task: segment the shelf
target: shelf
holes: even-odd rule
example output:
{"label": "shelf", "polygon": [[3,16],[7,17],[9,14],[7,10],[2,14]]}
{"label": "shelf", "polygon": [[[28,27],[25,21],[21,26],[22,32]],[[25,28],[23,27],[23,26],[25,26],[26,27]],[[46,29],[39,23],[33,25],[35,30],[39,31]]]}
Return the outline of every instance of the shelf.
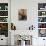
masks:
{"label": "shelf", "polygon": [[9,23],[7,22],[0,22],[1,23]]}
{"label": "shelf", "polygon": [[1,11],[9,11],[7,10],[0,10]]}
{"label": "shelf", "polygon": [[40,17],[46,17],[46,15],[42,16],[37,16]]}
{"label": "shelf", "polygon": [[37,28],[40,29],[46,29],[46,28]]}
{"label": "shelf", "polygon": [[45,33],[46,31],[46,3],[39,3],[38,6],[38,36],[42,38],[43,36],[45,39],[46,35]]}
{"label": "shelf", "polygon": [[37,10],[40,11],[46,11],[46,10]]}
{"label": "shelf", "polygon": [[9,17],[7,16],[0,16],[1,17]]}
{"label": "shelf", "polygon": [[37,22],[40,23],[46,23],[46,22]]}

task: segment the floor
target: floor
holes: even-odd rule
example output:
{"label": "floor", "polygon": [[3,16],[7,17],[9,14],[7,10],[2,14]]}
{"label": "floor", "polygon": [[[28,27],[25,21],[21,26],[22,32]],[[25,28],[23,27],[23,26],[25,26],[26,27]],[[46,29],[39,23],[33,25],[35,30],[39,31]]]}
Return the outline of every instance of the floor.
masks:
{"label": "floor", "polygon": [[9,46],[7,45],[0,45],[1,46]]}

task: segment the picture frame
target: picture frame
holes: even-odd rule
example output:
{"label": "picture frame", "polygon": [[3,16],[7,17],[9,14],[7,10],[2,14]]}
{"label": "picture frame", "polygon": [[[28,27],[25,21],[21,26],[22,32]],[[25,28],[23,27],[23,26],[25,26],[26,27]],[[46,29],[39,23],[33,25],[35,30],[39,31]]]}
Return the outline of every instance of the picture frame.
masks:
{"label": "picture frame", "polygon": [[27,9],[19,9],[18,12],[18,18],[19,22],[21,19],[22,21],[27,20]]}

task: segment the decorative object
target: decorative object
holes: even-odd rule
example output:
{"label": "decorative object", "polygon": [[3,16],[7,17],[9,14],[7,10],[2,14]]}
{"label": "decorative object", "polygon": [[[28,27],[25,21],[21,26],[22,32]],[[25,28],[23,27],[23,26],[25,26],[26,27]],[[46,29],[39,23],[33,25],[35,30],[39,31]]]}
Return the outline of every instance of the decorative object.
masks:
{"label": "decorative object", "polygon": [[38,22],[46,22],[46,17],[38,17]]}
{"label": "decorative object", "polygon": [[18,19],[21,20],[27,20],[27,9],[19,9],[18,14]]}
{"label": "decorative object", "polygon": [[0,11],[0,16],[8,16],[8,11]]}
{"label": "decorative object", "polygon": [[40,10],[44,10],[44,8],[40,8]]}
{"label": "decorative object", "polygon": [[38,16],[46,16],[46,11],[38,11]]}
{"label": "decorative object", "polygon": [[38,28],[46,28],[46,23],[38,23]]}
{"label": "decorative object", "polygon": [[30,35],[21,35],[17,34],[15,38],[16,39],[15,42],[16,44],[14,45],[19,46],[27,46],[25,45],[29,46],[32,45],[32,36]]}
{"label": "decorative object", "polygon": [[12,23],[11,24],[11,30],[16,30],[16,26]]}
{"label": "decorative object", "polygon": [[35,27],[32,25],[30,27],[29,25],[29,30],[34,30]]}
{"label": "decorative object", "polygon": [[5,10],[8,10],[8,6],[5,6]]}
{"label": "decorative object", "polygon": [[45,15],[45,12],[42,12],[42,15]]}
{"label": "decorative object", "polygon": [[0,3],[0,10],[8,10],[8,3]]}
{"label": "decorative object", "polygon": [[39,37],[46,37],[46,29],[39,29]]}
{"label": "decorative object", "polygon": [[32,36],[28,35],[19,35],[22,40],[25,41],[25,45],[32,45]]}
{"label": "decorative object", "polygon": [[5,37],[8,37],[8,23],[0,23],[0,35],[5,35]]}
{"label": "decorative object", "polygon": [[0,5],[0,9],[1,11],[1,7]]}
{"label": "decorative object", "polygon": [[0,17],[0,22],[9,22],[7,21],[8,17]]}
{"label": "decorative object", "polygon": [[38,3],[38,10],[45,10],[46,8],[46,3]]}

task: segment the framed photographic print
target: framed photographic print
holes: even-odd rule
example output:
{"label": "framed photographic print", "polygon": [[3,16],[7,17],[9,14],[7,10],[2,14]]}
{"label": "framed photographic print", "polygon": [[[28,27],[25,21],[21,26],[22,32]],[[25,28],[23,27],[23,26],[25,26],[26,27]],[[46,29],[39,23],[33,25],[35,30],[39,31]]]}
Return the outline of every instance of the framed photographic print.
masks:
{"label": "framed photographic print", "polygon": [[21,20],[27,20],[27,9],[19,9],[18,14],[18,19]]}

